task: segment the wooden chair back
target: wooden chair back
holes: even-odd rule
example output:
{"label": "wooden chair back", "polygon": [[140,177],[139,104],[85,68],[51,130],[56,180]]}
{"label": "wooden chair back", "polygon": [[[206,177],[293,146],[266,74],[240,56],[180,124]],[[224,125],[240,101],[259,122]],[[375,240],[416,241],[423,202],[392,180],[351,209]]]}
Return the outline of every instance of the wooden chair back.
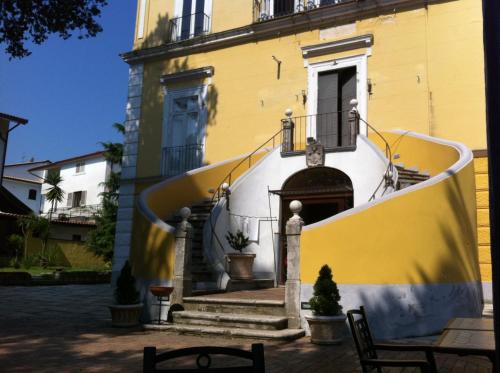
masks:
{"label": "wooden chair back", "polygon": [[378,358],[371,333],[368,324],[364,308],[362,305],[359,310],[349,310],[347,313],[348,320],[353,337],[360,360],[369,359],[376,359]]}
{"label": "wooden chair back", "polygon": [[[161,372],[180,373],[193,373],[202,371],[213,372],[231,372],[254,373],[265,373],[264,351],[263,344],[259,343],[257,344],[252,344],[252,349],[249,351],[233,348],[208,346],[200,347],[193,347],[174,350],[158,354],[156,347],[145,347],[143,358],[143,373]],[[252,365],[247,365],[224,367],[212,367],[212,355],[221,355],[241,358],[250,361]],[[188,356],[196,357],[196,368],[163,368],[159,369],[156,367],[159,363],[181,357],[190,357]]]}

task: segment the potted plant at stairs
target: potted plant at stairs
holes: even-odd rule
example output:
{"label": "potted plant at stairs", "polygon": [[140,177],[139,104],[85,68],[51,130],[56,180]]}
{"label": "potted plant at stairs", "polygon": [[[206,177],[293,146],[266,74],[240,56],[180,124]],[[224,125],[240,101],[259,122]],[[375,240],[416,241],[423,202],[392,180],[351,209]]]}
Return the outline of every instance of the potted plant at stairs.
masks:
{"label": "potted plant at stairs", "polygon": [[130,327],[138,325],[140,316],[142,312],[143,304],[139,302],[139,293],[135,287],[136,280],[132,273],[132,269],[128,261],[126,261],[117,280],[117,284],[115,289],[114,296],[116,304],[109,306],[112,318],[112,326],[117,327]]}
{"label": "potted plant at stairs", "polygon": [[242,233],[239,229],[235,234],[229,232],[226,234],[226,238],[229,244],[237,253],[231,253],[226,255],[226,258],[229,264],[229,275],[232,280],[249,280],[253,279],[253,263],[256,255],[251,253],[245,253],[241,252],[249,245],[249,238]]}
{"label": "potted plant at stairs", "polygon": [[311,342],[318,344],[340,344],[343,338],[342,337],[345,326],[346,316],[342,314],[342,307],[339,303],[341,298],[337,286],[332,277],[332,270],[328,265],[324,265],[319,271],[319,275],[314,286],[314,295],[309,301],[313,314],[312,316],[306,316],[311,332]]}

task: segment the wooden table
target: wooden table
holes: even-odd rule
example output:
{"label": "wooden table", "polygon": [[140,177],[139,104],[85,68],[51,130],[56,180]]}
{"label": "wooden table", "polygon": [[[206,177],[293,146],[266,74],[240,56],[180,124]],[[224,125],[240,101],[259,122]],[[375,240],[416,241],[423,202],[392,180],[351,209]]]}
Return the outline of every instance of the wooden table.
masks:
{"label": "wooden table", "polygon": [[441,335],[435,346],[436,347],[435,352],[452,353],[457,354],[462,356],[467,355],[478,355],[488,357],[492,363],[495,371],[496,364],[495,359],[495,343],[494,332],[489,330],[474,330],[452,329],[445,329]]}
{"label": "wooden table", "polygon": [[493,323],[493,319],[479,318],[455,318],[450,320],[444,329],[472,330],[481,331],[494,331]]}

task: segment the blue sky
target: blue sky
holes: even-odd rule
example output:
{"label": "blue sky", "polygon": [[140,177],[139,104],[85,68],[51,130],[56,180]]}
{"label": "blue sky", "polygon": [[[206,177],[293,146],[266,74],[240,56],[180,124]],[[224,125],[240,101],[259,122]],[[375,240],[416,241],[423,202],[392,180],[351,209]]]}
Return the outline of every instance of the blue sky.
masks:
{"label": "blue sky", "polygon": [[7,155],[7,163],[19,162],[33,157],[37,160],[47,159],[54,161],[102,149],[98,141],[121,141],[120,137],[112,127],[112,123],[124,121],[127,89],[128,66],[119,58],[119,53],[128,51],[132,48],[136,6],[136,0],[110,0],[99,21],[105,30],[94,38],[79,40],[75,37],[65,40],[53,36],[44,44],[30,47],[33,54],[21,60],[9,60],[4,51],[4,46],[0,44],[0,112],[27,118],[30,122],[25,126],[19,127],[10,133]]}

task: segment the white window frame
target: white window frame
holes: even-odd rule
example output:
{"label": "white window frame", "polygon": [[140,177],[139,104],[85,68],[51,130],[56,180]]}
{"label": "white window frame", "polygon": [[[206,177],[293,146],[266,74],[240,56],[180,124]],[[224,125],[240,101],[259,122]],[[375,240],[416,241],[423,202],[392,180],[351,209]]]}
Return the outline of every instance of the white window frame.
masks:
{"label": "white window frame", "polygon": [[137,35],[137,39],[141,39],[144,37],[145,25],[147,4],[147,0],[140,0],[139,3],[138,24]]}
{"label": "white window frame", "polygon": [[[208,28],[207,32],[210,32],[212,24],[212,0],[205,0],[203,12],[209,17],[208,22]],[[183,0],[175,0],[174,9],[174,18],[182,17],[183,9]],[[194,35],[195,19],[197,17],[191,17],[190,24],[190,35]],[[179,40],[181,36],[182,25],[176,29],[177,32],[175,36],[175,40]],[[200,10],[196,10],[196,0],[192,0],[192,9],[191,14],[194,14]]]}
{"label": "white window frame", "polygon": [[208,85],[198,85],[193,87],[177,89],[170,89],[166,87],[164,89],[164,105],[162,125],[162,144],[161,151],[162,155],[161,168],[161,173],[163,173],[163,166],[164,162],[163,157],[163,150],[168,144],[168,137],[167,139],[169,121],[173,108],[173,100],[179,98],[198,95],[199,100],[200,110],[199,119],[203,125],[202,141],[203,153],[201,161],[203,165],[205,161],[205,153],[206,133],[208,118],[207,101]]}
{"label": "white window frame", "polygon": [[86,163],[85,161],[77,161],[75,165],[75,174],[81,174],[85,173],[85,169]]}
{"label": "white window frame", "polygon": [[[322,72],[333,71],[351,67],[356,67],[356,92],[358,103],[358,111],[360,115],[364,120],[368,120],[367,115],[367,104],[368,100],[367,83],[367,54],[352,56],[321,62],[308,64],[308,88],[307,115],[317,115],[318,83],[318,74]],[[316,138],[316,126],[311,124],[307,130],[307,136]],[[366,123],[360,122],[360,134],[367,135]]]}

